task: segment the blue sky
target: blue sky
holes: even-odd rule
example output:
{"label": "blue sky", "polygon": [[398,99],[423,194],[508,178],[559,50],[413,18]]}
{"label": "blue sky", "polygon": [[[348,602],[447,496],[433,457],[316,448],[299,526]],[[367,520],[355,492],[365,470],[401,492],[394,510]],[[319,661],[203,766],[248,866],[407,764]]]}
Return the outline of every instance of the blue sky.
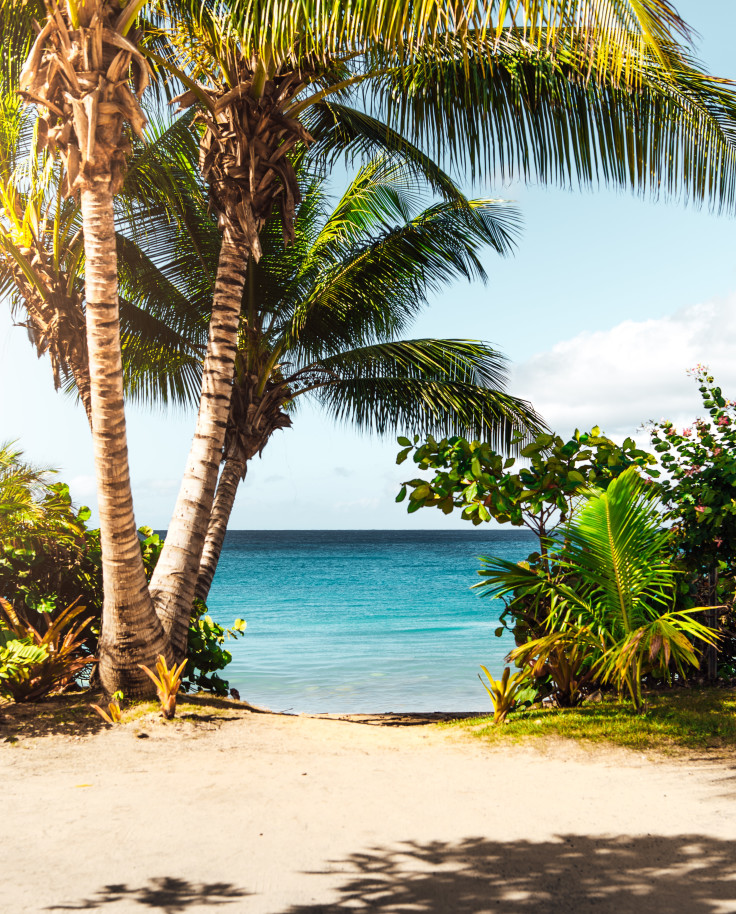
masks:
{"label": "blue sky", "polygon": [[[516,256],[505,260],[487,255],[488,284],[456,284],[433,298],[411,335],[478,338],[491,341],[511,359],[510,392],[530,398],[552,427],[564,433],[596,424],[618,436],[636,430],[645,420],[666,416],[683,424],[693,418],[698,404],[694,385],[684,371],[699,361],[711,365],[727,393],[736,394],[736,220],[672,203],[654,203],[615,191],[571,192],[535,186],[495,186],[490,183],[473,188],[474,195],[514,199],[523,213],[525,228]],[[306,407],[296,416],[293,429],[279,433],[253,465],[238,497],[231,525],[235,528],[399,528],[462,527],[460,518],[426,510],[410,516],[392,500],[411,468],[395,466],[396,443],[353,433]],[[54,393],[48,364],[36,359],[22,329],[12,327],[6,307],[0,313],[0,439],[18,439],[31,460],[60,468],[77,501],[95,506],[90,435],[81,409],[62,394]],[[173,506],[194,423],[194,414],[128,409],[131,468],[138,523],[165,528]],[[736,79],[731,37],[736,31],[736,5],[728,0],[681,0],[676,7],[700,35],[697,43],[701,59],[713,74]]]}

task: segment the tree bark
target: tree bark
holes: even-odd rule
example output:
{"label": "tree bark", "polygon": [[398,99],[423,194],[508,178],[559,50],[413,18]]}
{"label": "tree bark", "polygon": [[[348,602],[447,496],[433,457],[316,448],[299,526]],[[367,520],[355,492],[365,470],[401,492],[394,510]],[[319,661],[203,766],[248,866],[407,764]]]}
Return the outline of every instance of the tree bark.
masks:
{"label": "tree bark", "polygon": [[243,456],[226,460],[219,480],[205,540],[195,591],[195,597],[206,601],[219,560],[225,536],[239,484],[247,473],[248,457]]}
{"label": "tree bark", "polygon": [[149,696],[155,690],[151,681],[138,667],[139,662],[152,666],[160,653],[170,658],[163,631],[149,594],[133,511],[127,447],[117,290],[117,266],[112,194],[109,179],[99,179],[82,188],[81,199],[85,245],[86,316],[91,410],[94,417],[92,432],[100,522],[104,600],[99,652],[99,676],[104,689],[109,693],[121,689],[129,698]]}
{"label": "tree bark", "polygon": [[188,625],[207,528],[215,494],[230,406],[240,314],[248,257],[243,245],[237,245],[225,235],[220,253],[206,358],[203,367],[202,390],[196,428],[183,480],[163,549],[152,579],[150,589],[158,613],[171,644],[175,658],[182,659],[186,651]]}

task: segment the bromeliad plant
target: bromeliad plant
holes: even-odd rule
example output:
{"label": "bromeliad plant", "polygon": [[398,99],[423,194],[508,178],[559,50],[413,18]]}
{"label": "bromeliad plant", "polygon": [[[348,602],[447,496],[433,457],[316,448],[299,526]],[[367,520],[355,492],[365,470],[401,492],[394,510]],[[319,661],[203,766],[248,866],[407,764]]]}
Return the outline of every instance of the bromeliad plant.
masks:
{"label": "bromeliad plant", "polygon": [[697,667],[699,650],[717,641],[717,635],[693,617],[703,608],[680,610],[675,609],[678,571],[672,560],[670,546],[672,532],[663,528],[659,496],[640,479],[636,468],[629,468],[605,490],[592,490],[580,511],[563,526],[563,538],[554,545],[553,560],[560,573],[544,580],[536,573],[498,558],[486,559],[482,586],[489,595],[502,596],[522,588],[524,579],[536,594],[544,593],[549,602],[545,635],[513,649],[509,658],[520,664],[545,662],[556,653],[570,656],[573,647],[583,657],[580,667],[591,671],[591,680],[613,684],[621,695],[627,692],[637,709],[642,705],[641,680],[647,674],[670,681],[673,673],[684,678],[688,667]]}
{"label": "bromeliad plant", "polygon": [[530,684],[530,672],[528,668],[520,670],[511,675],[509,667],[505,667],[500,680],[496,680],[484,665],[480,666],[488,681],[487,685],[479,675],[479,678],[491,699],[494,711],[494,725],[502,724],[510,711],[526,701],[533,700],[536,694],[535,689]]}
{"label": "bromeliad plant", "polygon": [[37,700],[53,692],[60,692],[68,688],[81,673],[95,661],[85,649],[86,634],[85,630],[91,621],[89,617],[80,621],[78,618],[87,608],[73,603],[54,618],[42,617],[42,623],[37,627],[15,611],[7,601],[0,599],[0,639],[5,642],[6,649],[14,645],[31,645],[39,650],[32,660],[21,665],[4,679],[3,689],[17,702]]}
{"label": "bromeliad plant", "polygon": [[113,694],[106,710],[97,704],[91,704],[90,706],[106,723],[113,724],[121,723],[122,719],[122,712],[120,702],[123,697],[123,693],[118,691]]}
{"label": "bromeliad plant", "polygon": [[187,660],[183,661],[179,666],[173,665],[169,667],[164,656],[160,655],[157,660],[155,673],[143,664],[139,666],[152,681],[156,687],[156,691],[161,704],[162,716],[166,719],[171,719],[175,716],[177,693],[181,686],[183,673]]}

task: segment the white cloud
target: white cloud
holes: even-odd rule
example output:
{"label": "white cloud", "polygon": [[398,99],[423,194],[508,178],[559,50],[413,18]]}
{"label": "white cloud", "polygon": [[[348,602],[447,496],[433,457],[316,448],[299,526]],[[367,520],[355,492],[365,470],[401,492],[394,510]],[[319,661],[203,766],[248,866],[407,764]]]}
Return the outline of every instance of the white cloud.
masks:
{"label": "white cloud", "polygon": [[725,300],[693,305],[663,318],[640,321],[627,320],[606,331],[583,332],[572,338],[558,343],[515,367],[509,389],[516,395],[530,399],[552,428],[565,435],[577,427],[583,430],[597,424],[608,434],[615,436],[633,433],[641,425],[651,419],[669,418],[679,425],[690,423],[702,410],[696,384],[685,372],[699,363],[707,364],[727,396],[736,397],[736,300],[736,296]]}
{"label": "white cloud", "polygon": [[71,478],[68,484],[74,501],[76,502],[87,499],[96,499],[96,480],[94,476],[90,475],[79,475]]}

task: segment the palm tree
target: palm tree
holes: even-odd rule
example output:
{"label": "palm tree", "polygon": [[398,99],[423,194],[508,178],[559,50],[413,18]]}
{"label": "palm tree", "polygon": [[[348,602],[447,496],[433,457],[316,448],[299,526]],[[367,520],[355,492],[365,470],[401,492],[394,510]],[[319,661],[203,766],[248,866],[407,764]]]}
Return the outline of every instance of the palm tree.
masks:
{"label": "palm tree", "polygon": [[511,14],[508,3],[430,3],[411,8],[349,1],[334,5],[273,3],[265,7],[238,1],[197,6],[174,40],[178,48],[175,60],[166,62],[188,88],[178,99],[182,107],[198,104],[202,132],[201,167],[223,235],[195,437],[167,538],[152,584],[161,618],[177,652],[183,650],[187,619],[214,494],[228,416],[239,328],[240,303],[250,257],[260,259],[259,231],[274,209],[279,212],[285,241],[291,241],[299,188],[290,153],[313,140],[305,125],[310,117],[340,120],[342,102],[362,89],[367,105],[422,146],[469,163],[473,172],[496,166],[503,172],[566,180],[576,174],[584,183],[599,176],[635,187],[666,183],[702,198],[713,191],[728,203],[734,199],[734,146],[722,114],[733,111],[733,98],[721,87],[704,79],[676,41],[687,29],[669,6],[656,0],[587,0],[551,4],[522,0]]}
{"label": "palm tree", "polygon": [[[38,132],[65,161],[65,191],[80,194],[86,259],[87,341],[107,598],[100,670],[105,687],[146,690],[136,666],[162,651],[180,654],[226,429],[247,256],[259,257],[258,230],[274,208],[280,210],[287,240],[299,197],[289,151],[311,140],[302,121],[314,112],[336,117],[347,94],[366,86],[372,109],[435,149],[445,144],[456,159],[467,157],[474,171],[482,164],[480,150],[489,148],[485,165],[499,161],[508,169],[560,178],[575,173],[585,181],[597,175],[641,187],[651,177],[729,202],[733,195],[733,153],[723,114],[731,96],[699,75],[676,41],[685,27],[663,0],[574,0],[550,3],[520,0],[512,17],[505,3],[427,3],[415,7],[357,2],[254,5],[244,0],[208,5],[185,3],[171,4],[175,18],[169,38],[181,40],[175,61],[156,39],[145,49],[149,60],[175,69],[188,90],[181,102],[201,105],[203,167],[223,234],[198,424],[180,496],[151,592],[156,600],[156,612],[147,590],[135,534],[126,452],[116,279],[113,194],[120,187],[128,144],[124,120],[139,134],[145,121],[136,102],[147,82],[147,69],[130,31],[144,0],[69,0],[50,7],[21,78],[25,97],[43,111]],[[3,9],[26,18],[38,4],[15,5],[3,0]]]}
{"label": "palm tree", "polygon": [[296,405],[306,396],[314,399],[336,418],[378,434],[410,428],[428,433],[464,432],[490,436],[498,445],[508,447],[514,431],[530,432],[540,425],[530,406],[503,393],[503,359],[493,348],[473,341],[398,339],[425,303],[428,290],[437,290],[457,276],[487,278],[477,255],[481,246],[490,246],[503,255],[511,250],[516,224],[515,210],[496,201],[466,201],[455,187],[454,198],[419,211],[420,189],[405,164],[381,156],[362,167],[331,214],[327,209],[322,181],[303,182],[304,199],[295,219],[295,243],[285,252],[280,244],[281,226],[274,219],[261,234],[262,260],[249,264],[241,315],[241,329],[222,465],[199,571],[196,595],[205,600],[213,578],[239,483],[245,478],[249,461],[263,450],[276,430],[290,428]]}
{"label": "palm tree", "polygon": [[98,670],[104,687],[113,690],[125,681],[131,695],[146,691],[145,676],[136,664],[153,662],[159,653],[171,658],[171,650],[149,594],[134,519],[127,454],[117,282],[117,249],[113,196],[122,188],[126,158],[131,149],[125,125],[142,137],[145,119],[138,102],[149,80],[149,68],[128,34],[142,3],[117,0],[70,0],[49,6],[45,21],[30,51],[18,82],[24,99],[44,112],[37,121],[37,136],[63,161],[64,196],[79,195],[84,241],[85,267],[85,315],[93,442],[97,482],[105,595]]}

